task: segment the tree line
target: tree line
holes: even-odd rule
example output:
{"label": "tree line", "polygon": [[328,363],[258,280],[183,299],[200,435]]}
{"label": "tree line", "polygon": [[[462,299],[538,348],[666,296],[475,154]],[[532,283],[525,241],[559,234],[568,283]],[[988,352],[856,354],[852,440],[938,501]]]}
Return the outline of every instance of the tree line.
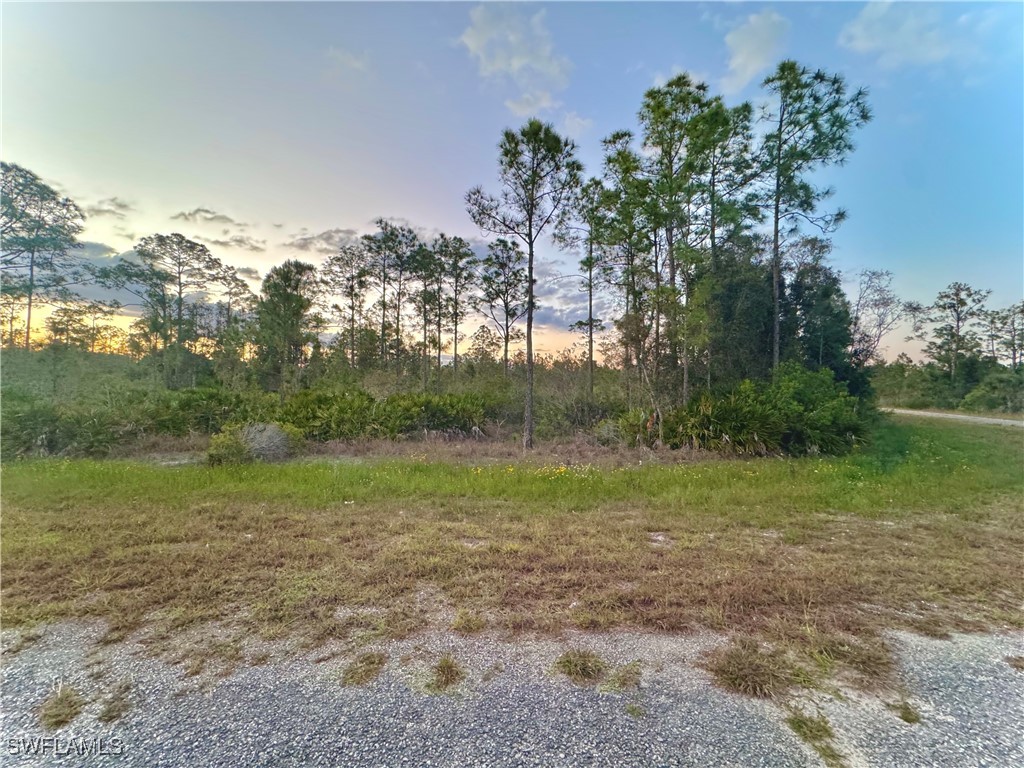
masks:
{"label": "tree line", "polygon": [[[582,338],[582,388],[594,402],[597,368],[615,369],[627,403],[648,408],[656,419],[668,405],[687,402],[703,391],[726,391],[745,379],[767,380],[783,361],[831,371],[855,396],[868,392],[868,367],[877,362],[883,337],[908,316],[919,334],[932,333],[926,353],[955,377],[964,360],[987,343],[989,355],[1019,365],[1020,306],[989,314],[966,285],[928,309],[894,296],[888,271],[865,271],[853,299],[844,294],[839,273],[829,264],[829,239],[847,213],[827,206],[833,190],[815,185],[815,172],[849,159],[855,133],[871,119],[865,89],[849,89],[843,77],[784,61],[763,81],[766,105],[730,105],[685,73],[643,94],[635,128],[616,131],[604,139],[601,169],[587,177],[573,142],[537,119],[503,133],[498,148],[498,189],[473,188],[464,197],[468,216],[490,240],[483,248],[444,233],[427,240],[406,224],[379,218],[375,232],[346,242],[320,265],[290,259],[268,271],[256,296],[236,270],[217,259],[206,246],[177,234],[153,234],[135,245],[136,258],[92,268],[75,257],[84,218],[79,208],[27,170],[4,162],[2,216],[2,316],[4,345],[33,345],[33,308],[43,301],[54,307],[45,324],[49,341],[98,351],[121,350],[152,362],[169,388],[193,386],[209,371],[225,386],[289,393],[338,377],[388,371],[408,389],[439,390],[446,380],[457,385],[465,361],[487,362],[524,381],[524,445],[532,445],[534,429],[534,335],[538,246],[545,241],[580,255],[577,280],[588,301],[586,317],[572,325]],[[124,306],[82,299],[77,290],[87,281],[134,296],[134,323],[126,334],[104,321]],[[985,317],[987,341],[971,329]]]}

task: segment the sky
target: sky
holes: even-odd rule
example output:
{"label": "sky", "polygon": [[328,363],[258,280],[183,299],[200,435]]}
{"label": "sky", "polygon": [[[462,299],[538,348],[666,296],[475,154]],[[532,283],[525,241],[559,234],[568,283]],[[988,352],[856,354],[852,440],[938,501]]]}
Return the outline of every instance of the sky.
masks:
{"label": "sky", "polygon": [[[5,161],[25,166],[67,194],[86,212],[86,252],[92,258],[112,258],[148,234],[176,232],[204,241],[215,255],[257,281],[270,267],[292,257],[319,263],[344,238],[373,231],[376,217],[403,219],[429,237],[440,231],[478,241],[481,236],[464,209],[464,193],[476,184],[497,193],[497,145],[502,131],[539,116],[576,141],[588,175],[601,173],[601,139],[619,128],[637,130],[636,114],[646,90],[686,71],[732,104],[766,102],[761,83],[782,58],[841,74],[851,87],[867,87],[874,118],[854,136],[856,148],[843,166],[821,171],[814,180],[836,189],[827,206],[846,208],[850,217],[833,236],[833,263],[851,283],[860,269],[889,269],[900,297],[928,303],[953,280],[991,291],[990,307],[1006,307],[1024,297],[1024,4],[1008,3],[257,3],[2,3],[0,153]],[[541,349],[551,351],[568,340],[567,326],[585,316],[585,298],[573,276],[577,257],[546,243],[540,252]],[[890,354],[905,348],[896,333],[887,341]]]}

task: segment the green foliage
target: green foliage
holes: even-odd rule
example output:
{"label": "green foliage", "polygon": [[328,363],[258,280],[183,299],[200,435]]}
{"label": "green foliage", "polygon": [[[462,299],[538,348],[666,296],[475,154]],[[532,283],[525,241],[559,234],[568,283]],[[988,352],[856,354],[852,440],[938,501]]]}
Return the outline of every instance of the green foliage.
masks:
{"label": "green foliage", "polygon": [[988,375],[972,390],[964,398],[960,406],[964,411],[1002,411],[1012,413],[1018,413],[1024,410],[1024,366],[1014,371],[995,372]]}
{"label": "green foliage", "polygon": [[666,440],[671,447],[689,447],[746,455],[764,455],[781,452],[797,455],[811,453],[840,454],[849,450],[864,434],[867,426],[865,405],[847,394],[844,384],[835,382],[831,370],[809,371],[795,364],[781,365],[773,382],[759,388],[748,380],[732,392],[718,398],[706,393],[687,407],[671,412],[665,419]]}
{"label": "green foliage", "polygon": [[238,427],[234,427],[212,437],[207,454],[207,459],[210,465],[230,465],[246,463],[253,461],[253,456],[242,440],[240,436]]}
{"label": "green foliage", "polygon": [[75,457],[106,456],[113,446],[127,437],[135,436],[139,430],[135,424],[117,416],[112,410],[91,404],[56,404],[22,393],[9,391],[4,393],[0,413],[3,428],[0,434],[0,449],[5,460],[18,457],[56,455]]}
{"label": "green foliage", "polygon": [[791,454],[819,453],[840,454],[852,448],[856,441],[864,436],[866,429],[864,405],[847,393],[845,385],[835,382],[831,370],[809,371],[793,364],[780,366],[773,382],[765,392],[766,400],[785,425],[781,440],[782,449]]}
{"label": "green foliage", "polygon": [[672,447],[684,446],[747,455],[765,455],[780,451],[785,426],[781,414],[757,392],[753,384],[747,381],[732,393],[717,399],[706,393],[689,407],[675,412],[666,421],[666,434]]}

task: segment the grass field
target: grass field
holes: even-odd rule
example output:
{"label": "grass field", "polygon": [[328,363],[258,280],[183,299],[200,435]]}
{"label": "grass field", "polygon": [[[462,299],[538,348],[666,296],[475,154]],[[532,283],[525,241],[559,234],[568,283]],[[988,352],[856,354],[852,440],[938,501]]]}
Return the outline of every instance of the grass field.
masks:
{"label": "grass field", "polygon": [[438,604],[456,614],[459,631],[634,627],[676,632],[707,628],[731,633],[736,641],[708,663],[723,684],[761,696],[844,673],[866,685],[886,685],[893,666],[881,630],[902,627],[928,633],[1024,625],[1022,494],[1024,490],[1024,437],[1017,428],[924,422],[916,419],[885,422],[866,449],[845,458],[771,459],[625,467],[519,463],[475,466],[470,462],[433,463],[423,456],[398,460],[320,461],[234,467],[162,466],[126,461],[37,460],[3,466],[3,620],[5,627],[78,616],[107,620],[112,642],[141,627],[164,639],[217,620],[220,630],[203,652],[243,662],[242,640],[249,635],[287,639],[309,649],[337,639],[361,642],[406,635],[436,620]]}

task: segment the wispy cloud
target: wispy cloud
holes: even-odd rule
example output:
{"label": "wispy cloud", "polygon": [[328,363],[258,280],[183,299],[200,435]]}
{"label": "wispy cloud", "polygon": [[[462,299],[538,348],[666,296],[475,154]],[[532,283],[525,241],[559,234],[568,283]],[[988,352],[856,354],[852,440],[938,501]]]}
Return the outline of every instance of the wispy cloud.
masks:
{"label": "wispy cloud", "polygon": [[561,123],[561,128],[562,132],[571,139],[578,140],[593,126],[593,119],[583,117],[579,115],[574,111],[569,111],[563,117]]}
{"label": "wispy cloud", "polygon": [[369,57],[367,53],[356,54],[349,51],[332,46],[326,51],[325,55],[329,62],[329,74],[340,75],[355,72],[367,72],[369,65]]}
{"label": "wispy cloud", "polygon": [[841,46],[858,53],[876,55],[878,63],[882,68],[893,69],[907,64],[916,65],[926,65],[942,62],[953,54],[955,48],[941,26],[941,18],[937,9],[913,4],[896,5],[886,2],[872,2],[867,4],[855,18],[844,26],[840,33],[838,41]]}
{"label": "wispy cloud", "polygon": [[255,268],[249,267],[236,267],[236,271],[239,276],[252,281],[261,281],[261,274]]}
{"label": "wispy cloud", "polygon": [[556,54],[550,34],[545,23],[545,10],[528,16],[517,8],[501,5],[480,5],[470,11],[471,24],[462,34],[460,41],[478,62],[480,75],[486,79],[501,82],[511,82],[520,93],[517,97],[507,99],[505,104],[516,116],[529,116],[560,106],[555,94],[567,88],[572,64],[567,57]]}
{"label": "wispy cloud", "polygon": [[248,226],[245,222],[240,222],[225,214],[217,212],[211,209],[202,207],[198,207],[190,211],[183,211],[171,216],[171,220],[180,220],[192,223],[207,223],[228,224],[240,227],[244,227]]}
{"label": "wispy cloud", "polygon": [[116,197],[112,197],[100,200],[94,204],[85,207],[84,212],[87,217],[110,217],[118,219],[125,219],[127,214],[135,210],[128,202]]}
{"label": "wispy cloud", "polygon": [[266,249],[266,240],[258,240],[247,235],[238,234],[222,238],[206,238],[197,235],[193,238],[218,247],[242,249],[253,252],[264,252]]}
{"label": "wispy cloud", "polygon": [[790,25],[789,21],[773,10],[765,10],[757,14],[749,15],[745,22],[728,32],[724,39],[730,55],[728,66],[729,72],[721,81],[722,91],[729,95],[739,93],[752,79],[772,65],[781,53]]}
{"label": "wispy cloud", "polygon": [[310,234],[304,229],[292,237],[289,241],[282,243],[283,246],[299,251],[326,254],[335,254],[342,244],[357,238],[357,232],[353,229],[335,228],[318,233]]}

